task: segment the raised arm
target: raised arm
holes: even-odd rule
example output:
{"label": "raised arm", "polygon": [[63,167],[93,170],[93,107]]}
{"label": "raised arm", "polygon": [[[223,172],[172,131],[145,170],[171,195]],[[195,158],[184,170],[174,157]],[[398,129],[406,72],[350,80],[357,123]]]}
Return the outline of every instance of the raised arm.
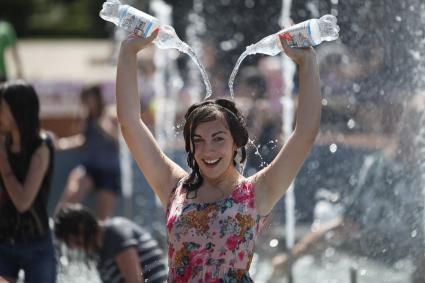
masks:
{"label": "raised arm", "polygon": [[252,179],[255,185],[258,189],[256,195],[256,204],[261,215],[265,215],[269,213],[278,200],[282,197],[297,174],[310,151],[313,145],[320,126],[321,106],[319,68],[313,48],[290,48],[283,39],[281,40],[285,53],[299,66],[299,80],[300,90],[299,95],[295,129],[286,143],[271,164],[253,176]]}
{"label": "raised arm", "polygon": [[137,53],[153,41],[158,32],[156,31],[149,37],[145,39],[132,35],[122,42],[119,57],[117,71],[116,97],[117,103],[117,117],[124,138],[133,156],[148,182],[165,207],[167,203],[172,190],[179,180],[187,174],[183,169],[166,156],[161,150],[148,128],[143,122],[140,117],[140,100],[138,95],[137,76]]}

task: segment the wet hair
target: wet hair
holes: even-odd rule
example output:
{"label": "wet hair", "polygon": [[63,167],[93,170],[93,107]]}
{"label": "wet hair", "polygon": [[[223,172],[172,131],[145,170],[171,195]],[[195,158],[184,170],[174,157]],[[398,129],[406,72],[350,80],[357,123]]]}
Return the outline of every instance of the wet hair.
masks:
{"label": "wet hair", "polygon": [[80,94],[80,98],[82,102],[86,102],[89,97],[93,97],[96,101],[97,113],[89,113],[89,116],[86,118],[89,120],[95,120],[101,116],[105,108],[105,103],[102,95],[102,91],[100,86],[98,85],[90,85],[92,86],[87,86],[82,89]]}
{"label": "wet hair", "polygon": [[13,80],[0,84],[0,102],[3,98],[8,104],[20,134],[22,152],[28,152],[32,153],[41,143],[40,131],[39,104],[39,100],[35,89],[28,83],[22,80]]}
{"label": "wet hair", "polygon": [[[200,174],[199,167],[194,157],[195,155],[195,148],[193,140],[196,129],[200,124],[222,118],[226,121],[228,127],[235,144],[241,151],[241,158],[239,163],[243,164],[246,158],[246,149],[245,147],[248,142],[248,133],[246,127],[244,118],[233,101],[226,99],[214,99],[195,104],[190,107],[185,115],[185,126],[184,124],[183,134],[185,142],[185,149],[187,153],[187,162],[192,171],[190,175],[183,181],[183,187],[187,190],[189,195],[190,192],[194,192],[196,197],[196,190],[202,185],[203,181],[202,175]],[[233,159],[233,165],[236,166],[237,162],[234,160],[238,153],[235,151]]]}
{"label": "wet hair", "polygon": [[56,237],[67,245],[69,245],[71,237],[78,238],[82,237],[83,241],[83,248],[89,260],[94,258],[94,252],[92,252],[98,248],[97,236],[100,228],[96,218],[91,212],[80,204],[68,204],[62,208],[54,218],[54,232]]}

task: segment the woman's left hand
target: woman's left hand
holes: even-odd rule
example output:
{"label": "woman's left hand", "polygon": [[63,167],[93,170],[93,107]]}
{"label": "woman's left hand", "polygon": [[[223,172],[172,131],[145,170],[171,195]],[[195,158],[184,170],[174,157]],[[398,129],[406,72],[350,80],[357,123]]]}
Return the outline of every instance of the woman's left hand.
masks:
{"label": "woman's left hand", "polygon": [[303,48],[297,47],[291,48],[287,43],[283,35],[279,35],[279,38],[282,46],[286,55],[292,59],[296,64],[301,66],[302,65],[308,61],[316,61],[316,54],[313,48],[314,47],[307,47]]}

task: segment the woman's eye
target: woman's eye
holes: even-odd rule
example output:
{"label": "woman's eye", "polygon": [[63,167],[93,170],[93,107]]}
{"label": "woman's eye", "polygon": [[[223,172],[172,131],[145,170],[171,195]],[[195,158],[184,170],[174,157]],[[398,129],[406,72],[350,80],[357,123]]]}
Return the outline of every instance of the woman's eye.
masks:
{"label": "woman's eye", "polygon": [[215,143],[216,142],[219,142],[224,140],[225,139],[221,137],[218,137],[214,138]]}

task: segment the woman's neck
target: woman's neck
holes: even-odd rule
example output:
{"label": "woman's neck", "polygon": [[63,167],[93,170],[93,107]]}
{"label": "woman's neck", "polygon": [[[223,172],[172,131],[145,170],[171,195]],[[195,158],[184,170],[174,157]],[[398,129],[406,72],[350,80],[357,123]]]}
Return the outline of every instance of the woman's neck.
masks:
{"label": "woman's neck", "polygon": [[221,189],[226,190],[234,187],[242,181],[243,177],[234,166],[231,166],[227,171],[217,178],[213,179],[212,179],[205,177],[204,178],[204,184],[208,187],[220,188]]}

